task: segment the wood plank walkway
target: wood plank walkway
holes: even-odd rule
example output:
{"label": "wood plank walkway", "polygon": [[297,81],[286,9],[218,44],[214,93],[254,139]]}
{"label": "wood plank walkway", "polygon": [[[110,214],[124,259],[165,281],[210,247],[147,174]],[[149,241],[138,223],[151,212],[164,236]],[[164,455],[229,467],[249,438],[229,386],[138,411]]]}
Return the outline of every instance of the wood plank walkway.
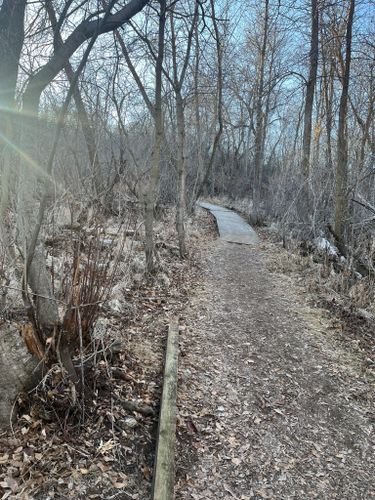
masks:
{"label": "wood plank walkway", "polygon": [[259,242],[259,238],[253,228],[241,217],[233,211],[226,208],[208,203],[202,202],[197,205],[208,210],[213,214],[216,219],[221,240],[233,243],[237,243],[251,245],[257,244]]}

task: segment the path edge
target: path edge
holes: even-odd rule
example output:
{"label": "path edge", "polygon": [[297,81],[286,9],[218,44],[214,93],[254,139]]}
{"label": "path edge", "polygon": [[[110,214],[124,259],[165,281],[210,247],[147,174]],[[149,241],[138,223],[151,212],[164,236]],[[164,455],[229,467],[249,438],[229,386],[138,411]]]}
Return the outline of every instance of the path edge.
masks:
{"label": "path edge", "polygon": [[175,319],[170,322],[169,326],[167,346],[165,358],[164,378],[158,429],[152,495],[152,500],[173,500],[174,496],[175,470],[176,417],[177,386],[178,368],[179,334],[179,327],[178,320]]}

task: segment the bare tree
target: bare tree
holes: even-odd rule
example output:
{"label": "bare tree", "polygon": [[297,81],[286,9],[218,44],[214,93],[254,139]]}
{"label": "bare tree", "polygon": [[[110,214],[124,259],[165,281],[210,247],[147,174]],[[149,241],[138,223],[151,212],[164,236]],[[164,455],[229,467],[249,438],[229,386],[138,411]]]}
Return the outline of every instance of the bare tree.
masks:
{"label": "bare tree", "polygon": [[255,146],[254,169],[253,199],[254,209],[254,216],[256,222],[258,219],[259,205],[261,196],[262,174],[264,154],[264,137],[265,129],[263,105],[264,93],[265,64],[269,30],[269,0],[265,0],[264,5],[264,20],[260,54],[259,55],[259,62],[257,70],[257,83],[256,94],[255,117]]}
{"label": "bare tree", "polygon": [[150,50],[151,55],[155,62],[154,95],[153,101],[151,100],[141,79],[132,61],[124,41],[119,33],[116,31],[116,37],[120,44],[125,60],[141,94],[146,106],[152,116],[154,124],[154,141],[150,163],[149,181],[142,186],[142,194],[144,211],[145,229],[145,243],[146,269],[149,274],[155,271],[154,250],[154,229],[153,231],[154,218],[155,198],[159,175],[159,166],[164,138],[163,107],[162,97],[163,71],[163,66],[165,42],[166,0],[159,0],[160,12],[158,18],[158,28],[157,47],[156,52],[147,38],[148,37],[142,37]]}
{"label": "bare tree", "polygon": [[201,172],[198,172],[197,181],[196,181],[192,195],[191,207],[202,194],[204,188],[208,181],[213,169],[223,130],[223,49],[222,36],[220,32],[218,20],[216,14],[214,0],[210,0],[212,24],[213,24],[216,49],[217,72],[216,85],[215,119],[214,121],[216,128],[209,157]]}
{"label": "bare tree", "polygon": [[316,84],[318,64],[319,34],[319,19],[318,0],[311,0],[311,42],[309,60],[309,74],[306,86],[306,91],[304,117],[303,142],[302,161],[301,166],[303,187],[301,199],[303,199],[304,211],[303,217],[309,210],[309,188],[310,166],[311,143],[312,131],[312,120],[315,88]]}
{"label": "bare tree", "polygon": [[26,0],[4,0],[0,9],[0,132],[3,139],[0,147],[2,151],[3,158],[0,207],[1,207],[0,215],[3,216],[4,210],[8,203],[10,190],[10,181],[11,170],[6,166],[10,161],[11,147],[15,139],[14,126],[15,98],[15,94],[19,65],[19,61],[24,39],[24,23]]}
{"label": "bare tree", "polygon": [[[54,334],[59,327],[60,321],[57,303],[53,294],[51,279],[46,269],[42,242],[39,236],[47,201],[54,155],[54,144],[46,170],[36,160],[34,145],[38,128],[36,127],[40,97],[43,90],[66,65],[71,55],[87,40],[91,40],[85,53],[86,59],[97,36],[117,28],[127,21],[142,9],[148,2],[140,0],[132,0],[113,15],[108,10],[99,21],[82,21],[68,37],[62,45],[57,45],[51,57],[28,81],[23,96],[23,119],[18,121],[17,126],[22,123],[22,142],[20,146],[14,145],[9,139],[9,143],[17,152],[21,146],[17,208],[18,247],[24,262],[24,272],[22,284],[24,301],[29,310],[30,317],[36,328],[34,332],[36,343],[41,331],[44,338]],[[25,2],[13,2],[4,1],[1,14],[10,14],[6,19],[1,15],[0,37],[8,43],[14,42],[14,50],[9,50],[7,63],[2,66],[0,76],[1,88],[6,88],[7,103],[14,101],[17,81],[17,72],[23,39]],[[10,359],[10,365],[1,366],[5,376],[10,366],[20,370],[17,374],[18,387],[23,384],[27,386],[32,378],[33,364],[24,363],[25,355],[19,355],[15,360]],[[60,355],[67,369],[74,374],[69,352],[69,345],[61,341]],[[47,187],[38,210],[37,195],[40,181]],[[83,59],[70,88],[70,96],[77,82],[78,73],[83,69],[85,61]],[[8,394],[2,394],[6,405],[2,409],[3,413],[10,410]],[[34,299],[35,309],[31,307],[30,297],[28,293],[28,285],[32,291]],[[12,344],[3,343],[4,350]],[[11,349],[7,356],[12,356]],[[115,3],[111,1],[110,8]],[[20,363],[17,367],[13,363]]]}
{"label": "bare tree", "polygon": [[352,44],[352,31],[355,7],[355,0],[350,0],[347,20],[345,42],[345,60],[344,71],[342,77],[342,90],[340,99],[337,148],[336,173],[335,206],[334,232],[339,243],[345,244],[347,226],[348,194],[348,147],[347,124],[348,101],[349,89],[351,60]]}
{"label": "bare tree", "polygon": [[[100,168],[100,163],[96,143],[94,130],[91,125],[89,117],[78,85],[74,85],[73,96],[82,130],[85,138],[86,144],[91,166],[92,173],[93,187],[94,192],[99,195],[102,189],[99,178]],[[57,19],[52,0],[46,0],[45,7],[50,20],[54,35],[54,45],[56,50],[63,45],[63,41],[60,30],[61,24]],[[74,77],[74,70],[69,60],[68,60],[64,69],[68,79],[69,84],[72,84]]]}
{"label": "bare tree", "polygon": [[190,58],[193,36],[196,26],[198,15],[198,4],[196,1],[192,18],[191,25],[187,35],[185,55],[182,60],[180,72],[178,66],[178,57],[179,53],[177,45],[177,39],[175,27],[175,19],[174,10],[172,10],[169,17],[171,30],[172,68],[172,77],[169,79],[172,85],[175,95],[176,118],[177,128],[177,167],[179,182],[179,189],[176,219],[176,226],[178,235],[180,255],[183,259],[186,255],[185,228],[184,220],[186,207],[186,135],[184,110],[185,104],[182,91]]}

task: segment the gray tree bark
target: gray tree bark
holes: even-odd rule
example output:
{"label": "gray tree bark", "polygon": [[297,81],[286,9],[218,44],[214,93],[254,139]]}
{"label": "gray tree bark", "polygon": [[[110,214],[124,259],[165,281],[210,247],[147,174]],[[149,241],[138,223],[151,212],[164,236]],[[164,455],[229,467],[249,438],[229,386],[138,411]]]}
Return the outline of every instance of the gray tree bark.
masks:
{"label": "gray tree bark", "polygon": [[154,132],[155,136],[151,162],[151,169],[149,181],[144,188],[143,195],[145,219],[145,242],[146,272],[151,273],[155,270],[154,253],[154,230],[153,232],[155,199],[159,175],[159,167],[164,134],[162,99],[162,82],[165,39],[166,7],[166,0],[160,0],[159,28],[158,29],[158,50],[155,69],[155,87],[154,110]]}
{"label": "gray tree bark", "polygon": [[262,42],[258,72],[258,76],[255,111],[255,145],[254,168],[253,201],[254,214],[253,215],[255,222],[257,222],[259,215],[259,208],[261,197],[262,176],[264,155],[264,143],[265,123],[263,107],[264,89],[264,79],[266,52],[268,40],[269,22],[269,0],[265,0],[264,9],[264,22]]}
{"label": "gray tree bark", "polygon": [[184,105],[182,97],[177,91],[176,96],[176,111],[177,133],[177,166],[179,182],[179,190],[177,206],[176,223],[176,227],[178,236],[180,257],[185,258],[187,253],[186,249],[185,232],[185,220],[184,222],[186,207],[186,135],[185,128]]}
{"label": "gray tree bark", "polygon": [[[34,151],[35,137],[38,132],[38,111],[41,92],[67,64],[71,55],[78,49],[83,42],[98,34],[98,25],[101,33],[108,32],[120,26],[138,12],[147,4],[147,0],[132,0],[115,14],[107,16],[101,26],[97,21],[85,21],[76,28],[63,45],[56,49],[50,59],[29,81],[23,97],[23,109],[28,112],[22,116],[22,131],[21,138],[22,152],[19,169],[19,183],[17,195],[18,235],[18,246],[23,257],[27,274],[23,279],[25,306],[29,305],[26,283],[32,289],[36,312],[36,324],[47,335],[59,324],[57,304],[53,296],[51,279],[45,265],[44,248],[39,236],[34,243],[35,229],[39,223],[37,219],[38,209],[38,182],[51,182],[50,176],[36,160],[37,156]],[[3,99],[1,103],[3,107],[14,106],[14,100],[19,59],[24,37],[24,17],[26,0],[4,0],[0,10],[0,45],[0,88]],[[19,337],[14,330],[12,335],[8,335],[0,345],[0,378],[5,381],[0,400],[1,420],[4,422],[15,392],[28,387],[33,382],[35,364],[33,358],[19,342]],[[70,359],[67,345],[59,353],[67,368]],[[9,170],[9,164],[4,167]]]}
{"label": "gray tree bark", "polygon": [[0,427],[4,427],[10,425],[11,414],[16,397],[21,391],[30,390],[37,384],[40,379],[41,371],[42,367],[37,357],[32,355],[28,350],[24,341],[19,331],[12,325],[3,322],[0,328],[0,423]]}
{"label": "gray tree bark", "polygon": [[305,107],[304,118],[303,145],[301,168],[303,187],[301,191],[301,202],[299,205],[305,213],[301,215],[305,218],[309,209],[309,188],[310,166],[311,147],[312,125],[312,120],[314,99],[314,95],[316,83],[318,63],[318,49],[319,27],[318,0],[311,0],[311,41],[309,61],[309,75],[306,87]]}
{"label": "gray tree bark", "polygon": [[175,97],[177,135],[177,167],[179,184],[178,189],[178,195],[176,219],[176,228],[178,236],[180,257],[185,258],[187,253],[186,246],[185,222],[186,202],[186,141],[185,110],[184,112],[185,103],[182,94],[182,90],[189,62],[193,37],[198,15],[198,3],[196,3],[191,25],[187,37],[187,46],[181,70],[179,73],[177,58],[178,58],[177,41],[174,24],[175,22],[172,10],[170,17],[173,76],[170,81],[174,90]]}
{"label": "gray tree bark", "polygon": [[0,152],[2,157],[1,168],[2,177],[1,186],[0,217],[2,218],[9,202],[10,192],[14,183],[12,182],[10,165],[14,160],[14,155],[12,151],[12,145],[16,146],[14,129],[16,124],[14,115],[15,103],[15,93],[18,71],[18,65],[21,51],[24,39],[24,18],[25,14],[26,0],[4,0],[0,10],[0,129],[3,139],[0,143]]}
{"label": "gray tree bark", "polygon": [[337,148],[336,174],[334,231],[339,242],[345,245],[347,225],[348,197],[348,148],[347,125],[347,115],[351,60],[352,30],[355,7],[355,0],[350,0],[345,40],[345,60],[344,71],[342,77],[342,90],[340,99]]}
{"label": "gray tree bark", "polygon": [[155,59],[155,80],[154,101],[150,98],[133,64],[124,42],[120,34],[116,30],[115,35],[119,43],[126,62],[130,71],[146,105],[154,121],[154,141],[151,159],[151,166],[148,181],[141,187],[141,194],[144,214],[145,234],[145,246],[146,272],[151,273],[155,271],[154,250],[154,215],[156,192],[159,176],[159,167],[162,147],[164,140],[164,123],[163,116],[162,93],[163,66],[165,46],[166,0],[159,0],[160,9],[159,20],[158,35],[157,54],[148,39],[142,38],[146,43],[152,55]]}

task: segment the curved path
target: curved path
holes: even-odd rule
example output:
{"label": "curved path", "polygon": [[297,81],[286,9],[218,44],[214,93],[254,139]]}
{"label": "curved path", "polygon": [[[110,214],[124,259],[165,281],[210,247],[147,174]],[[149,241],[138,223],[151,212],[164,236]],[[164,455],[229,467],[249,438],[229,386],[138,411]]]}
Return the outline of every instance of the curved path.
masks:
{"label": "curved path", "polygon": [[254,500],[267,499],[366,500],[375,498],[374,394],[370,376],[366,371],[360,356],[340,343],[319,309],[307,307],[304,287],[298,286],[292,279],[268,270],[272,263],[279,263],[281,250],[263,242],[259,245],[233,245],[219,239],[211,244],[202,265],[202,284],[186,314],[186,326],[181,332],[181,363],[179,369],[177,469],[176,500]]}
{"label": "curved path", "polygon": [[226,208],[208,203],[204,202],[197,204],[202,208],[209,210],[215,217],[217,222],[220,238],[225,241],[233,243],[249,244],[250,245],[258,243],[259,239],[254,229],[235,212]]}

